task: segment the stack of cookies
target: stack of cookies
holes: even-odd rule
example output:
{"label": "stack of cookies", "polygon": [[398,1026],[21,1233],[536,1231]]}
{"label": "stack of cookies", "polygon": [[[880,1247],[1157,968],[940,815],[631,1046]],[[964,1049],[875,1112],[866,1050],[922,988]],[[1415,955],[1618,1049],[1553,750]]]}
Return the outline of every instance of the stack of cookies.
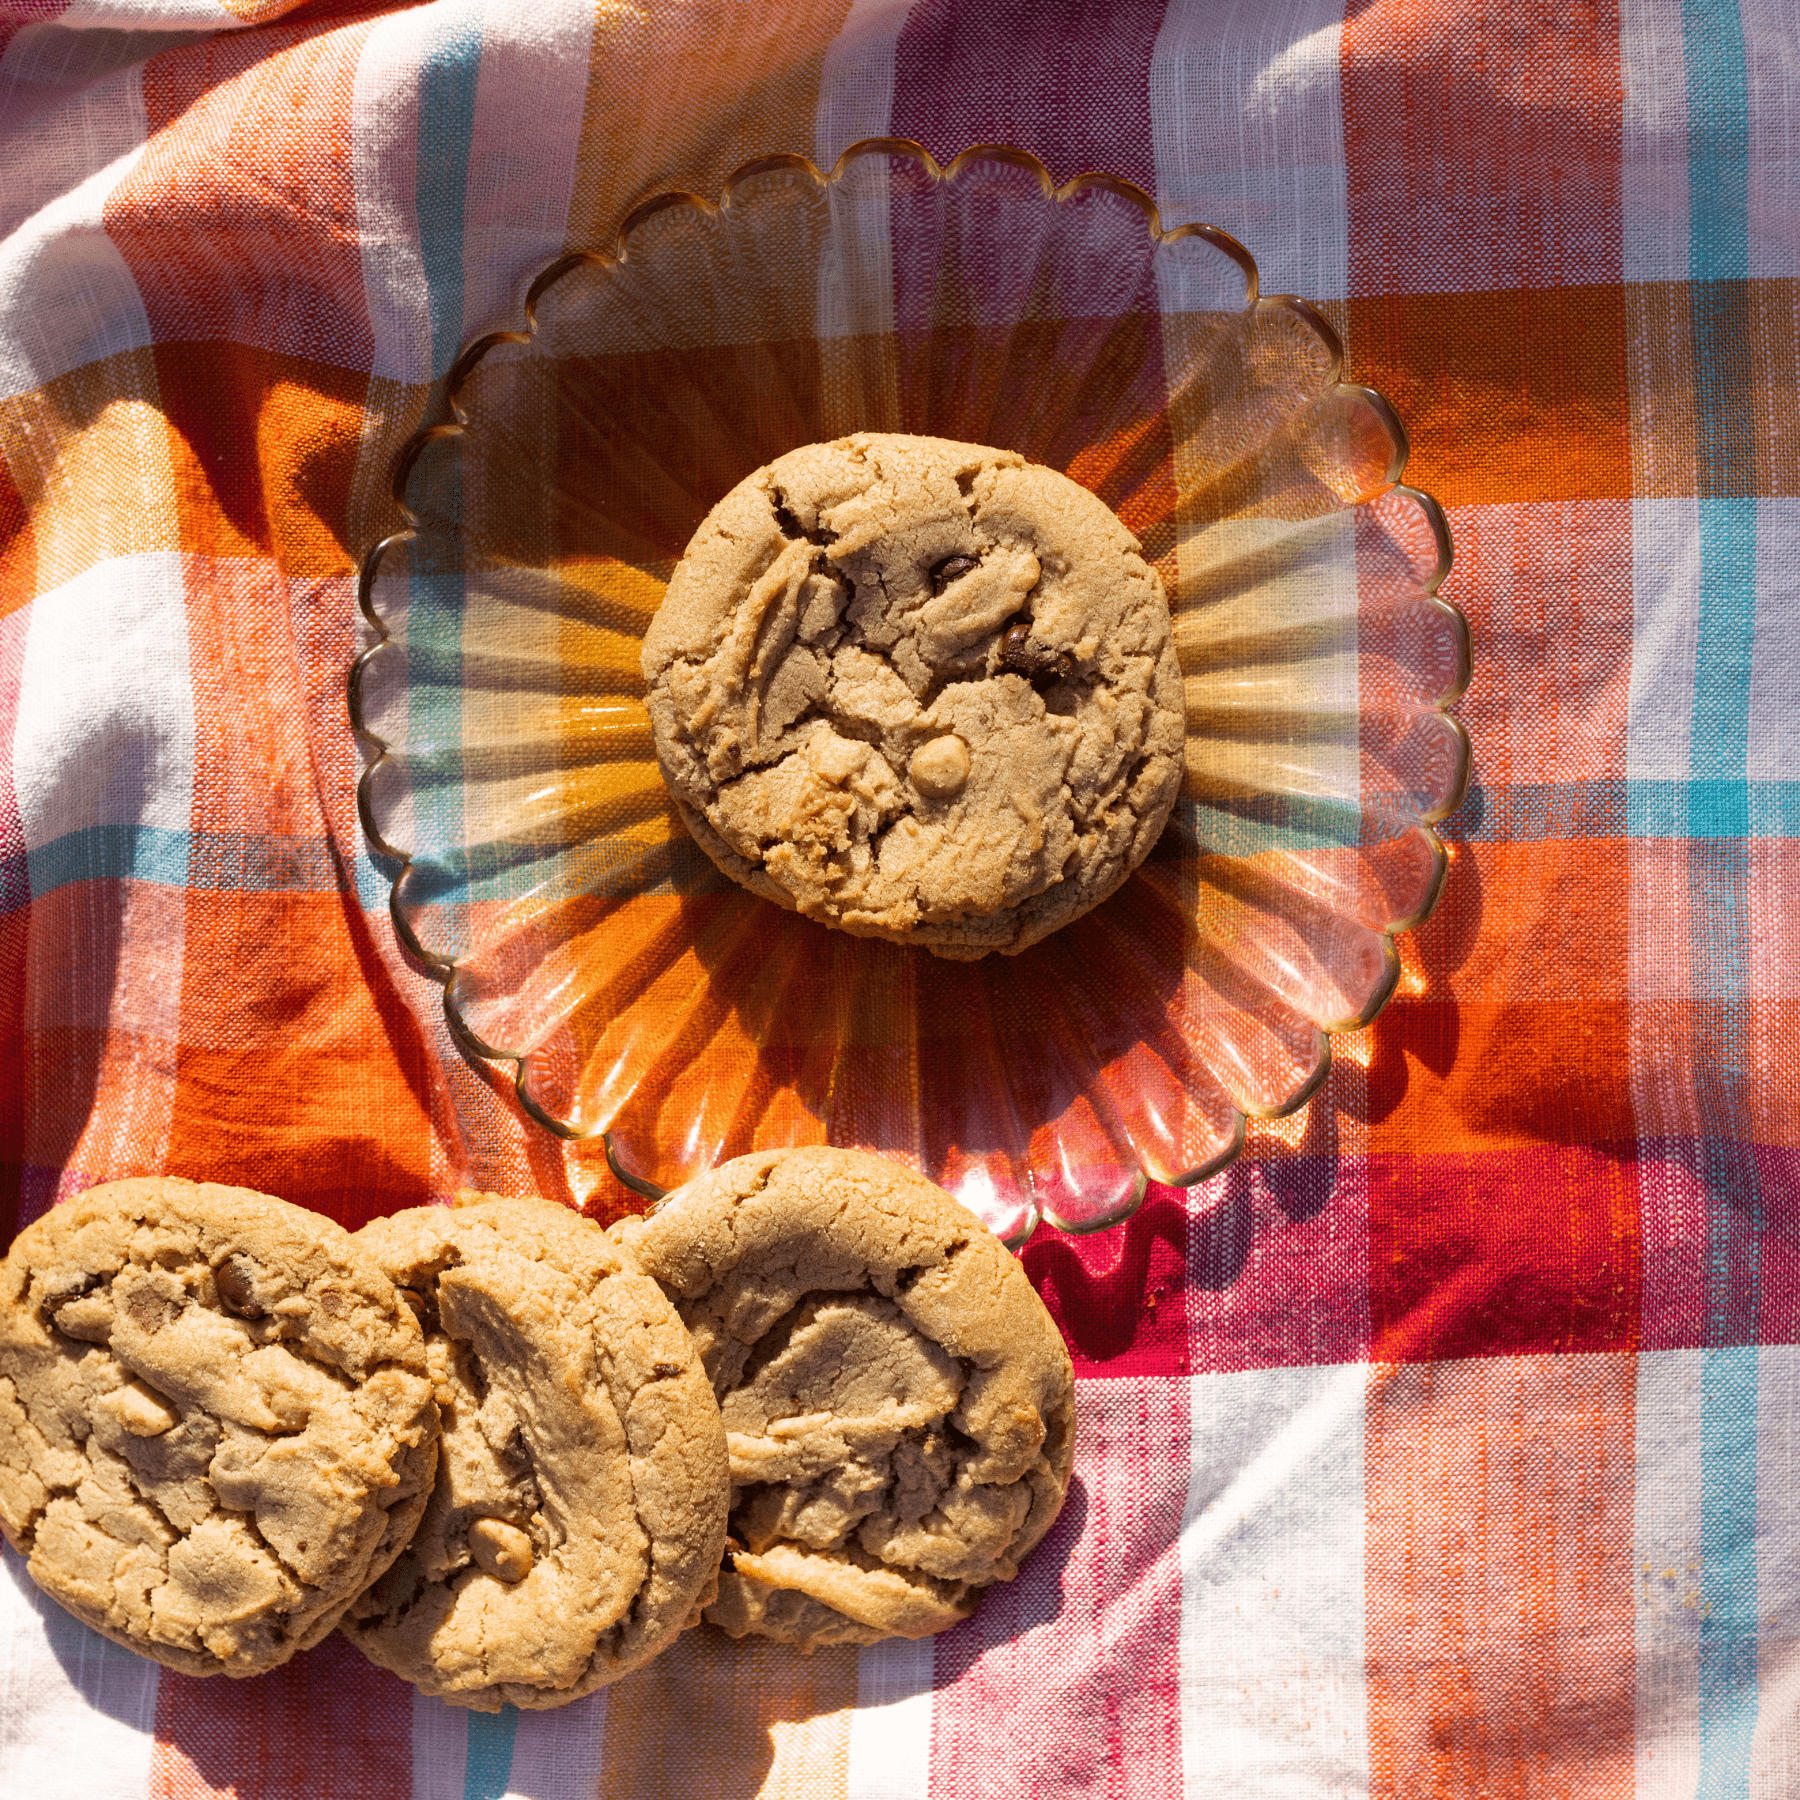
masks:
{"label": "stack of cookies", "polygon": [[1060,1510],[1072,1462],[1072,1371],[1062,1339],[1015,1259],[952,1197],[906,1169],[850,1151],[762,1152],[725,1164],[609,1232],[550,1202],[484,1197],[381,1219],[354,1236],[302,1208],[240,1189],[147,1178],[92,1189],[22,1231],[0,1268],[0,1528],[45,1592],[111,1639],[189,1674],[256,1675],[340,1628],[371,1660],[447,1700],[477,1709],[561,1706],[640,1666],[700,1620],[810,1648],[930,1634],[969,1615],[987,1583],[1011,1578]]}

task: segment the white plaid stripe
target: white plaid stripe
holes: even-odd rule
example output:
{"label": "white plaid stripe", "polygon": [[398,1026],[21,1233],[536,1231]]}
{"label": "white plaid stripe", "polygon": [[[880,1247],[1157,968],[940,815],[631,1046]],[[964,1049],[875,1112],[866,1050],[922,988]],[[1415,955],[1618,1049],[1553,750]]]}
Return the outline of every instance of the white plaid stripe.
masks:
{"label": "white plaid stripe", "polygon": [[1220,9],[1214,0],[1171,0],[1158,37],[1149,76],[1158,204],[1164,228],[1195,221],[1219,225],[1237,236],[1258,260],[1264,293],[1296,292],[1316,301],[1341,298],[1347,291],[1348,221],[1339,63],[1342,7],[1333,0],[1276,0],[1260,6]]}
{"label": "white plaid stripe", "polygon": [[1359,1364],[1198,1375],[1190,1387],[1190,1491],[1182,1531],[1181,1679],[1186,1800],[1233,1800],[1242,1795],[1279,1795],[1284,1800],[1351,1800],[1369,1791],[1364,1665],[1364,1422],[1369,1370]]}
{"label": "white plaid stripe", "polygon": [[21,1559],[7,1548],[0,1555],[0,1642],[6,1649],[0,1660],[0,1792],[10,1796],[59,1796],[79,1791],[84,1800],[142,1800],[149,1786],[160,1667],[89,1630],[44,1595],[30,1582]]}

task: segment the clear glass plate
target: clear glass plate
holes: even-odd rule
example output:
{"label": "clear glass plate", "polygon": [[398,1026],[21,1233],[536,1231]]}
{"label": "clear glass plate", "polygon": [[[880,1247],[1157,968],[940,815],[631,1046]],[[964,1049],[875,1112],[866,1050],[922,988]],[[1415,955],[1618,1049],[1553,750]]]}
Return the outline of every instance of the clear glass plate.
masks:
{"label": "clear glass plate", "polygon": [[[1326,1074],[1330,1033],[1367,1024],[1391,994],[1399,965],[1391,939],[1430,911],[1445,865],[1433,823],[1457,806],[1467,777],[1468,741],[1447,709],[1468,681],[1467,627],[1437,591],[1450,557],[1441,509],[1401,482],[1406,438],[1379,395],[1339,382],[1340,344],[1303,300],[1259,296],[1252,259],[1224,233],[1194,225],[1163,233],[1149,197],[1112,177],[1082,176],[1058,190],[1028,154],[982,146],[941,170],[917,144],[880,139],[852,147],[828,178],[799,156],[767,158],[737,172],[717,204],[677,192],[638,207],[610,251],[564,256],[531,285],[522,328],[473,342],[450,373],[444,410],[403,451],[393,481],[408,524],[363,559],[360,597],[374,640],[351,674],[350,707],[367,754],[361,816],[378,852],[395,860],[392,913],[402,940],[445,981],[447,1017],[470,1054],[515,1064],[519,1101],[552,1132],[605,1138],[615,1168],[649,1193],[755,1146],[830,1141],[903,1158],[951,1189],[1016,1243],[1041,1219],[1073,1232],[1119,1222],[1153,1180],[1189,1184],[1221,1168],[1240,1148],[1245,1118],[1300,1107]],[[861,429],[922,433],[1012,448],[1089,486],[1140,536],[1172,599],[1187,705],[1186,780],[1173,818],[1149,861],[1096,911],[1023,954],[967,964],[829,930],[736,888],[686,836],[657,772],[639,669],[640,639],[692,531],[735,482],[788,449]]]}

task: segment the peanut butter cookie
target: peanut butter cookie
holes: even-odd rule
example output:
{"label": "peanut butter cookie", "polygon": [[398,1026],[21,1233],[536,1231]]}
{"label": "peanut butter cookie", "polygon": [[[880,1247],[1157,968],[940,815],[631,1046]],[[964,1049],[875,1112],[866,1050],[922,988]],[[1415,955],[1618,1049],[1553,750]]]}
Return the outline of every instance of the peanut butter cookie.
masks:
{"label": "peanut butter cookie", "polygon": [[866,1154],[824,1148],[760,1152],[728,1162],[673,1193],[652,1217],[621,1222],[610,1234],[670,1293],[699,1348],[723,1414],[730,1454],[731,1535],[717,1597],[704,1616],[735,1637],[753,1633],[806,1646],[930,1635],[969,1615],[987,1583],[1009,1579],[1058,1514],[1069,1479],[1073,1440],[1073,1368],[1059,1332],[1018,1263],[984,1225],[943,1190],[903,1167]]}
{"label": "peanut butter cookie", "polygon": [[477,1710],[556,1707],[595,1690],[648,1660],[682,1630],[712,1593],[725,1531],[729,1480],[719,1411],[691,1340],[657,1285],[620,1257],[600,1228],[552,1202],[478,1196],[454,1209],[424,1207],[367,1225],[357,1240],[401,1286],[423,1321],[444,1424],[436,1488],[411,1546],[344,1618],[343,1633],[373,1660],[434,1695]]}
{"label": "peanut butter cookie", "polygon": [[1006,451],[930,438],[864,434],[794,450],[740,483],[712,510],[691,541],[647,634],[641,658],[659,763],[688,828],[720,869],[757,893],[846,931],[916,944],[954,960],[1020,951],[1099,903],[1143,860],[1163,828],[1181,782],[1185,712],[1167,599],[1139,544],[1100,499],[1064,476]]}
{"label": "peanut butter cookie", "polygon": [[256,1675],[324,1638],[353,1597],[386,1569],[417,1524],[433,1479],[438,1428],[421,1329],[380,1268],[331,1220],[251,1191],[166,1178],[127,1180],[88,1190],[25,1228],[0,1266],[0,1524],[37,1584],[106,1637],[190,1675]]}

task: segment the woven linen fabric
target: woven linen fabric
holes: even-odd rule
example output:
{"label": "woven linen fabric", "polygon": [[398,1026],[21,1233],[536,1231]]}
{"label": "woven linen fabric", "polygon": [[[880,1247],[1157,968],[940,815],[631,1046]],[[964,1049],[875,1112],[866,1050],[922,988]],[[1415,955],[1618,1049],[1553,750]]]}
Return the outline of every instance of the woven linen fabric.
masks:
{"label": "woven linen fabric", "polygon": [[1022,145],[1061,179],[1103,169],[1242,239],[1274,291],[1316,301],[1411,430],[1409,477],[1448,508],[1477,679],[1461,709],[1476,759],[1440,909],[1403,947],[1402,989],[1301,1116],[1255,1129],[1240,1163],[1088,1240],[1041,1232],[1023,1254],[1077,1357],[1078,1479],[1053,1535],[967,1624],[939,1639],[812,1655],[695,1632],[641,1673],[559,1712],[473,1716],[419,1697],[336,1640],[253,1682],[191,1681],[113,1647],[43,1600],[9,1552],[0,1590],[0,1794],[391,1800],[1224,1796],[1789,1800],[1800,1791],[1800,1134],[1791,1051],[1800,987],[1800,12],[1779,0],[1437,0],[803,0],[781,5],[445,1],[386,11],[250,0],[0,0],[0,1189],[12,1227],[99,1180],[158,1170],[254,1185],[356,1224],[467,1186],[543,1191],[607,1217],[623,1203],[595,1152],[541,1133],[448,1040],[437,990],[400,956],[355,812],[356,753],[344,712],[359,552],[392,522],[386,471],[462,342],[506,319],[529,275],[565,249],[605,242],[633,201],[670,184],[710,192],[748,156],[795,149],[826,165],[859,137]]}

